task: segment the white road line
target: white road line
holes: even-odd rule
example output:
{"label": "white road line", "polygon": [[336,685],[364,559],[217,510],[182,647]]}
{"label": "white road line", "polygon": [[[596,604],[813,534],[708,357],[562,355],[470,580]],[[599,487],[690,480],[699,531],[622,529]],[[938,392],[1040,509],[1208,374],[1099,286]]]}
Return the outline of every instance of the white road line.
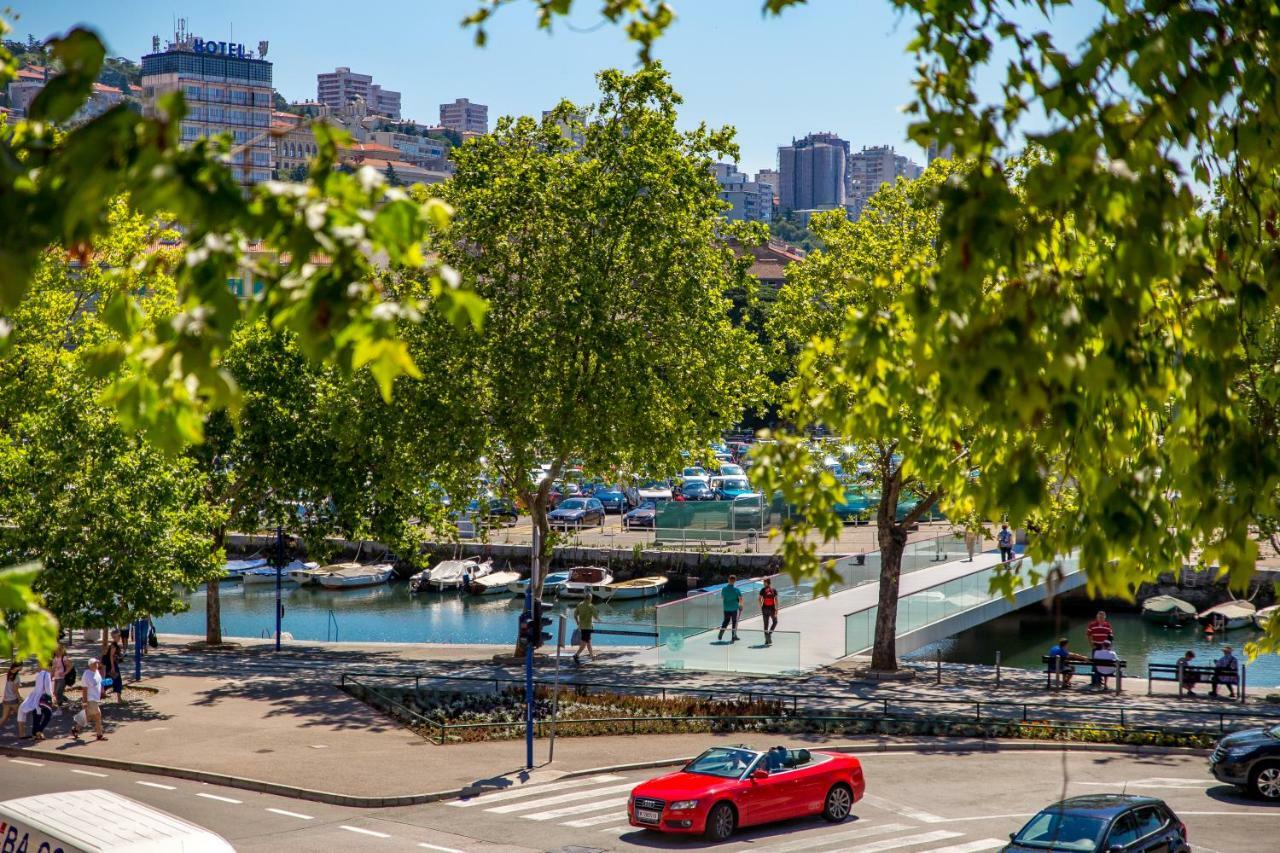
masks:
{"label": "white road line", "polygon": [[[1030,818],[1038,812],[1026,812],[1024,813],[1014,813],[991,815],[983,815],[969,816],[954,818],[948,818],[947,823],[981,820],[991,820],[1015,818]],[[1008,842],[1000,842],[1004,845]]]}
{"label": "white road line", "polygon": [[439,846],[419,841],[418,846],[423,848],[442,852],[443,853],[465,853],[465,851],[458,850],[458,849]]}
{"label": "white road line", "polygon": [[20,759],[10,759],[10,762],[23,765],[35,767],[41,767],[45,766],[44,763]]}
{"label": "white road line", "polygon": [[621,826],[610,827],[599,830],[601,832],[616,835],[620,835],[632,829],[632,828],[629,824]]}
{"label": "white road line", "polygon": [[382,838],[391,838],[389,834],[366,829],[347,825],[340,825],[339,828],[353,833]]}
{"label": "white road line", "polygon": [[913,829],[908,825],[891,823],[879,825],[862,825],[865,820],[859,820],[857,828],[823,836],[814,834],[808,835],[803,839],[760,848],[752,853],[789,853],[793,851],[807,850],[822,845],[867,837],[882,834]]}
{"label": "white road line", "polygon": [[456,807],[467,807],[529,796],[535,796],[544,792],[559,790],[604,782],[617,781],[625,777],[613,775],[601,775],[577,779],[533,785],[524,788],[504,790],[479,794],[469,799],[449,801],[448,805]]}
{"label": "white road line", "polygon": [[925,823],[939,823],[948,822],[949,819],[888,800],[878,796],[867,795],[860,801],[884,810],[890,811],[903,817]]}
{"label": "white road line", "polygon": [[626,782],[621,784],[603,787],[596,787],[583,791],[576,791],[530,801],[514,803],[487,809],[489,813],[505,814],[536,809],[543,807],[595,798],[607,794],[613,794],[623,791],[629,791],[635,787],[636,783],[632,782]]}
{"label": "white road line", "polygon": [[[541,821],[607,809],[612,809],[626,806],[628,799],[625,797],[569,806],[549,811],[523,815],[525,819]],[[625,807],[621,819],[626,819]]]}
{"label": "white road line", "polygon": [[1178,810],[1177,815],[1210,816],[1239,816],[1268,817],[1280,819],[1280,813],[1257,811],[1253,812],[1239,811],[1186,811]]}
{"label": "white road line", "polygon": [[945,840],[952,838],[960,837],[962,833],[939,830],[933,832],[897,838],[886,839],[856,848],[857,853],[876,853],[897,848]]}
{"label": "white road line", "polygon": [[176,790],[175,786],[168,785],[146,781],[138,780],[136,784],[148,787],[165,790]]}
{"label": "white road line", "polygon": [[70,769],[72,773],[100,778],[108,778],[108,774],[78,769]]}
{"label": "white road line", "polygon": [[284,816],[304,820],[313,820],[312,816],[276,808],[271,807],[267,807],[265,811]]}
{"label": "white road line", "polygon": [[584,828],[617,821],[626,821],[629,819],[624,811],[622,814],[613,813],[567,822],[561,825],[576,828]]}
{"label": "white road line", "polygon": [[196,796],[217,801],[233,804],[242,804],[242,801],[227,797],[205,793],[197,793]]}
{"label": "white road line", "polygon": [[971,842],[967,842],[940,848],[935,848],[921,853],[978,853],[982,851],[997,850],[1006,846],[1008,842],[989,838]]}
{"label": "white road line", "polygon": [[1201,790],[1216,786],[1221,783],[1198,782],[1193,780],[1144,781],[1139,780],[1124,782],[1099,782],[1081,781],[1073,783],[1084,786],[1096,786],[1112,788],[1124,788],[1131,787],[1147,789],[1164,789]]}

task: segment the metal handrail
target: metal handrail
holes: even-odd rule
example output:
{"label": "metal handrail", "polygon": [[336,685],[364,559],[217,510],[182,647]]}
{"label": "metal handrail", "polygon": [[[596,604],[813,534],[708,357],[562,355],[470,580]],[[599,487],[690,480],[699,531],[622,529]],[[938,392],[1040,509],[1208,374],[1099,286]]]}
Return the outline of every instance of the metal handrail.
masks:
{"label": "metal handrail", "polygon": [[330,632],[330,626],[332,626],[332,642],[339,642],[339,626],[333,609],[327,610],[326,633],[326,642],[329,642]]}

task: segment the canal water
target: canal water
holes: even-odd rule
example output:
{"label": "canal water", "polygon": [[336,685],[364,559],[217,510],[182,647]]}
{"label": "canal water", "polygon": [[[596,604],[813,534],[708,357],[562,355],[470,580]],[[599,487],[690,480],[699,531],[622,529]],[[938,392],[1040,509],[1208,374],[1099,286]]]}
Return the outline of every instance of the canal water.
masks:
{"label": "canal water", "polygon": [[[325,640],[418,643],[514,643],[518,618],[523,608],[523,597],[506,594],[480,597],[460,594],[455,591],[411,594],[406,580],[380,586],[346,591],[285,585],[282,596],[285,611],[283,630],[299,640]],[[247,589],[239,582],[220,585],[222,633],[229,637],[260,637],[274,635],[275,587],[270,585],[251,585]],[[612,603],[598,602],[598,627],[653,631],[655,605],[664,598]],[[203,590],[188,595],[189,611],[157,619],[157,628],[160,632],[204,635],[206,599]],[[653,645],[649,637],[597,635],[592,640],[597,645]],[[567,614],[572,632],[572,611],[579,599],[563,599],[550,604],[551,615]]]}
{"label": "canal water", "polygon": [[[1089,647],[1085,638],[1085,627],[1093,618],[1096,611],[1062,614],[1059,621],[1039,604],[999,617],[992,621],[911,653],[908,659],[935,660],[940,649],[944,662],[993,665],[997,649],[1002,652],[1003,665],[1038,670],[1043,669],[1041,658],[1061,635],[1068,637],[1075,651],[1087,655]],[[1194,625],[1170,629],[1146,621],[1134,612],[1108,612],[1115,635],[1115,650],[1127,663],[1127,672],[1145,681],[1147,663],[1173,663],[1189,649],[1194,651],[1198,660],[1207,663],[1220,657],[1222,644],[1229,644],[1237,657],[1246,662],[1248,686],[1260,688],[1280,686],[1280,655],[1265,655],[1250,663],[1245,660],[1243,644],[1262,633],[1252,628],[1240,628],[1210,639]]]}

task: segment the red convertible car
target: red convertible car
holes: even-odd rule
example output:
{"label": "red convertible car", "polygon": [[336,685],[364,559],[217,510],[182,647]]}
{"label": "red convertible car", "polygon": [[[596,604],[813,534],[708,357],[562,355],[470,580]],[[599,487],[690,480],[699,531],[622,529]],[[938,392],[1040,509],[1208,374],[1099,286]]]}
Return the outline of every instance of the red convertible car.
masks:
{"label": "red convertible car", "polygon": [[865,785],[860,762],[854,757],[839,753],[775,747],[764,752],[743,747],[712,747],[679,771],[647,781],[632,790],[627,811],[632,826],[665,832],[690,834],[703,833],[709,840],[724,841],[738,828],[792,818],[820,814],[831,822],[843,821],[864,793]]}

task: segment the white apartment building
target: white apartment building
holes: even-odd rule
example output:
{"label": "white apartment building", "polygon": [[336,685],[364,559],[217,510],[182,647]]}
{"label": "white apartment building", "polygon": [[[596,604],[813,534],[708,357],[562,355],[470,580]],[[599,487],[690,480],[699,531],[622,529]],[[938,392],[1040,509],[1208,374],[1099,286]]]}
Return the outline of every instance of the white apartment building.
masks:
{"label": "white apartment building", "polygon": [[849,190],[846,208],[851,219],[857,219],[874,193],[884,184],[893,182],[899,177],[914,179],[922,175],[923,169],[904,155],[897,155],[893,146],[864,146],[861,151],[849,155]]}
{"label": "white apartment building", "polygon": [[394,149],[400,153],[403,161],[432,170],[442,170],[447,168],[446,154],[448,145],[440,141],[423,136],[383,130],[384,131],[372,131],[367,134],[369,141]]}
{"label": "white apartment building", "polygon": [[733,220],[755,221],[768,223],[772,221],[774,190],[773,186],[752,181],[749,176],[738,171],[735,164],[717,163],[712,165],[712,170],[720,186],[719,199],[731,203],[732,209],[724,213],[725,218]]}
{"label": "white apartment building", "polygon": [[440,125],[460,133],[471,133],[484,134],[488,133],[488,106],[474,103],[468,99],[460,98],[451,103],[440,105]]}
{"label": "white apartment building", "polygon": [[401,92],[389,90],[373,82],[372,76],[353,72],[349,67],[337,67],[334,71],[317,74],[317,101],[326,105],[334,112],[338,112],[357,98],[363,99],[370,113],[396,119],[401,119]]}

